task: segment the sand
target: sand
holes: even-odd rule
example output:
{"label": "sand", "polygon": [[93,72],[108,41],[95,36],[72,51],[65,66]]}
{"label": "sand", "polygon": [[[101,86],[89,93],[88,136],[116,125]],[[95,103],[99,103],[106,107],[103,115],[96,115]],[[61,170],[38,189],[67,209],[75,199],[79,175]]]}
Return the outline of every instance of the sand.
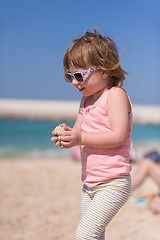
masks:
{"label": "sand", "polygon": [[[4,160],[0,160],[0,240],[70,240],[74,239],[76,228],[80,218],[80,214],[79,207],[82,184],[80,178],[80,164],[74,162],[70,159],[6,159]],[[128,201],[122,208],[108,226],[106,234],[106,239],[115,240],[160,240],[160,215],[154,215],[148,208],[146,204],[142,205],[132,204]],[[145,194],[157,192],[157,188],[150,178],[144,184],[133,193],[131,197],[140,196]],[[136,165],[132,166],[135,171]]]}

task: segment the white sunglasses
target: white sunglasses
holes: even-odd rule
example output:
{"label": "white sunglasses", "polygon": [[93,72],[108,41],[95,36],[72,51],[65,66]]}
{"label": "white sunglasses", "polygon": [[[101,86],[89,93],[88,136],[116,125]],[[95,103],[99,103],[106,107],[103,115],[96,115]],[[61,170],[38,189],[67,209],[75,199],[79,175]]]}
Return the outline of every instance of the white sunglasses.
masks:
{"label": "white sunglasses", "polygon": [[86,79],[84,79],[84,75],[89,72],[91,72],[99,69],[97,67],[93,67],[91,68],[90,68],[86,70],[79,72],[77,72],[71,73],[67,70],[64,76],[65,80],[69,83],[71,84],[74,78],[78,83],[82,83],[85,82]]}

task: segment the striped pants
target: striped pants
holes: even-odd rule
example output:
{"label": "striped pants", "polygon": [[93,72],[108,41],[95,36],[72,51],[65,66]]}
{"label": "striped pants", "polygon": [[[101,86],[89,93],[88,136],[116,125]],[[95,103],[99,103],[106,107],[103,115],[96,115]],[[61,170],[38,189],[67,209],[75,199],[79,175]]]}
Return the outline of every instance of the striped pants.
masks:
{"label": "striped pants", "polygon": [[85,184],[83,187],[81,202],[81,219],[76,232],[76,240],[90,240],[98,239],[105,240],[105,229],[108,224],[116,214],[117,212],[127,200],[129,196],[131,188],[131,179],[130,174],[126,174],[119,177],[105,182],[95,187],[87,187]]}

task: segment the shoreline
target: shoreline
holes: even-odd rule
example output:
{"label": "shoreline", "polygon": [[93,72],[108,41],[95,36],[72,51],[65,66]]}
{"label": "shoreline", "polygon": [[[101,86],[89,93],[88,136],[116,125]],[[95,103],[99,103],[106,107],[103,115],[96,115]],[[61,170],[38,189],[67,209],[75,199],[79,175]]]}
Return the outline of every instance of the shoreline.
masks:
{"label": "shoreline", "polygon": [[[0,119],[6,119],[4,118],[14,119],[37,120],[55,121],[58,120],[74,121],[78,112],[79,106],[79,101],[65,101],[43,100],[35,100],[13,99],[0,99]],[[160,125],[160,105],[133,105],[133,124],[145,124]]]}

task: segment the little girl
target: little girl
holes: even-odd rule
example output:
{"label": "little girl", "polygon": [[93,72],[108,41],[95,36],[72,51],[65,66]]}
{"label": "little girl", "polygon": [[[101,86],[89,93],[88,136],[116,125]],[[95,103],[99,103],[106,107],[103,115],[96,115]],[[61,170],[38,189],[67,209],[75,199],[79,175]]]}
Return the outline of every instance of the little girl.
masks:
{"label": "little girl", "polygon": [[[62,149],[66,148],[70,148],[76,145],[80,145],[81,149],[82,176],[83,186],[81,202],[81,219],[77,229],[76,236],[77,240],[105,239],[105,229],[108,224],[129,197],[131,185],[130,173],[131,167],[129,162],[130,158],[129,154],[130,148],[132,125],[132,106],[126,91],[121,87],[127,73],[121,67],[118,52],[115,43],[108,37],[100,35],[100,33],[95,30],[92,32],[87,31],[85,35],[75,40],[72,45],[68,48],[64,56],[63,62],[64,68],[64,77],[66,81],[74,86],[83,96],[80,106],[79,111],[74,127],[71,128],[65,124],[62,125],[66,131],[58,136],[53,136],[51,141],[55,142],[55,146],[61,146]],[[53,135],[55,135],[55,131],[52,131]]]}

